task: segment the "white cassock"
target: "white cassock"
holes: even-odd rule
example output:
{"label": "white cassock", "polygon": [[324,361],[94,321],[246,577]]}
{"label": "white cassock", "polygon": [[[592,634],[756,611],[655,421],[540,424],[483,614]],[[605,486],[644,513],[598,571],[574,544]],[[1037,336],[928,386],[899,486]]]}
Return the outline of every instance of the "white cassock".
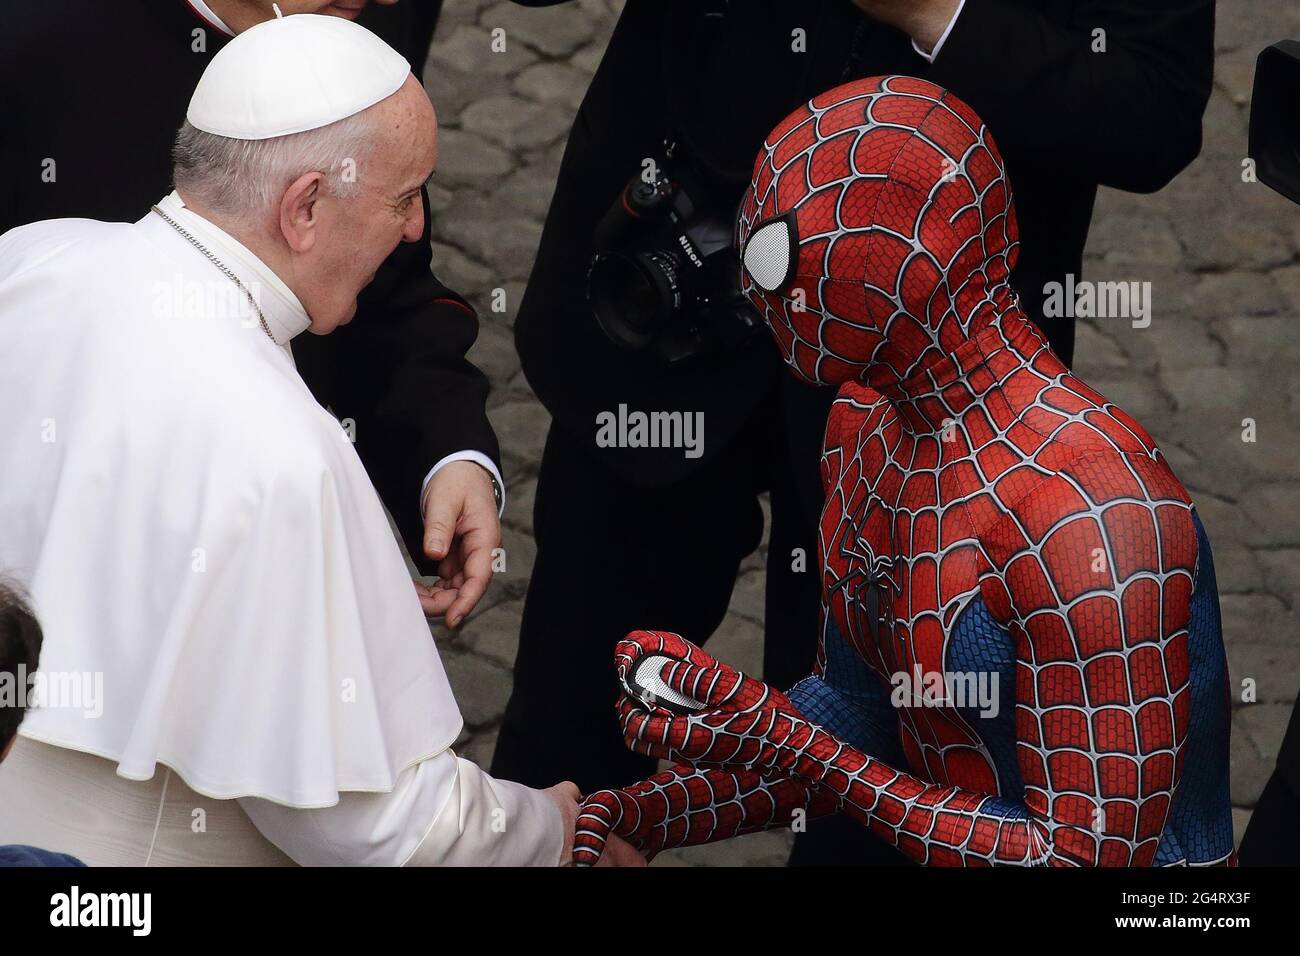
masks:
{"label": "white cassock", "polygon": [[[174,192],[159,205],[254,291],[275,341],[265,333],[238,287],[154,212],[131,225],[60,219],[21,227],[0,237],[0,570],[27,586],[45,633],[40,673],[58,678],[61,689],[28,713],[12,758],[0,766],[0,842],[41,845],[97,863],[294,861],[304,864],[558,864],[564,840],[560,812],[541,792],[492,778],[451,751],[463,722],[382,506],[343,428],[314,399],[294,367],[288,344],[310,321],[294,294],[244,246],[189,210]],[[215,813],[224,839],[196,825]],[[102,701],[89,699],[102,678]]]}

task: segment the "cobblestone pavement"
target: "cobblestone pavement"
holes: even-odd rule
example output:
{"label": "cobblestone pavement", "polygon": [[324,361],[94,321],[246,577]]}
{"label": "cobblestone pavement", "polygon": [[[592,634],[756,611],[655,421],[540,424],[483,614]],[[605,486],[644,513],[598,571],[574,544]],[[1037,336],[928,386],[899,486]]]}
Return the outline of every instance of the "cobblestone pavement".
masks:
{"label": "cobblestone pavement", "polygon": [[[1215,92],[1206,117],[1204,154],[1173,185],[1153,196],[1101,191],[1085,263],[1086,279],[1152,282],[1153,319],[1146,329],[1120,319],[1087,320],[1080,328],[1076,362],[1083,377],[1149,427],[1194,495],[1214,545],[1234,693],[1232,785],[1238,836],[1267,778],[1300,683],[1300,644],[1296,638],[1300,569],[1300,477],[1297,473],[1300,405],[1300,210],[1242,175],[1254,59],[1260,49],[1278,39],[1300,36],[1300,8],[1261,0],[1220,0]],[[467,725],[461,753],[487,764],[507,697],[523,598],[534,554],[531,530],[533,492],[548,418],[520,374],[509,328],[533,259],[569,125],[609,37],[621,0],[581,0],[547,10],[481,0],[447,0],[424,77],[441,121],[439,172],[433,193],[435,266],[443,280],[472,299],[483,323],[472,357],[492,379],[491,417],[502,443],[509,492],[505,520],[507,569],[457,636],[435,628]],[[757,554],[745,564],[727,619],[709,646],[719,657],[757,674],[761,658],[763,565]],[[725,844],[663,855],[663,863],[779,865],[787,851],[789,834],[758,834]],[[493,29],[504,29],[505,51],[492,52]],[[1242,703],[1243,681],[1255,681],[1255,702]],[[504,311],[493,311],[493,289],[504,289]],[[1254,421],[1255,441],[1242,440],[1245,419]]]}

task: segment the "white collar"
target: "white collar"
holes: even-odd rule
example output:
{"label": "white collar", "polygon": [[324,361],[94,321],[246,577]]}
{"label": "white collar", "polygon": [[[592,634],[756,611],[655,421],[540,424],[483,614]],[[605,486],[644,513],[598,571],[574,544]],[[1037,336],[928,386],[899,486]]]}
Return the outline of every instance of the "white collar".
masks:
{"label": "white collar", "polygon": [[277,344],[286,347],[290,339],[307,329],[311,320],[298,298],[273,270],[244,245],[217,226],[187,207],[177,192],[173,191],[157,203],[160,209],[181,225],[228,267],[243,282],[255,299]]}
{"label": "white collar", "polygon": [[234,31],[221,20],[210,8],[204,0],[185,0],[195,14],[215,28],[229,36],[235,36]]}

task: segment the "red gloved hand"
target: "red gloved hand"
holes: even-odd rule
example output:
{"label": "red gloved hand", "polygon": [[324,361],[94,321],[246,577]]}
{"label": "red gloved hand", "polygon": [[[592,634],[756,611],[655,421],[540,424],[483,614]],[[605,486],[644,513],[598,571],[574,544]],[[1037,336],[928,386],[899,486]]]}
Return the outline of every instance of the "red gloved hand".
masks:
{"label": "red gloved hand", "polygon": [[626,744],[634,751],[682,763],[722,766],[732,769],[793,769],[813,729],[786,696],[775,688],[748,677],[675,634],[637,630],[616,647],[616,662],[625,693],[618,706]]}

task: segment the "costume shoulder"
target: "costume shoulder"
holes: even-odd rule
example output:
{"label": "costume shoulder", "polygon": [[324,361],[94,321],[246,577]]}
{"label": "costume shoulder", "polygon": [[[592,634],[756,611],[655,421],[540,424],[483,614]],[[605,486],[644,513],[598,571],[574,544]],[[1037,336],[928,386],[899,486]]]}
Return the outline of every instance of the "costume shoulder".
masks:
{"label": "costume shoulder", "polygon": [[960,504],[963,513],[994,569],[1005,569],[1019,558],[1023,567],[1035,567],[1025,556],[1038,553],[1061,574],[1080,565],[1088,569],[1094,549],[1110,547],[1110,542],[1124,542],[1119,551],[1146,554],[1167,542],[1184,557],[1195,554],[1195,536],[1190,516],[1191,498],[1150,436],[1134,418],[1073,375],[1063,374],[1006,430],[1011,438],[976,455],[988,483],[984,493],[970,495]]}
{"label": "costume shoulder", "polygon": [[[1190,503],[1190,497],[1151,436],[1135,418],[1073,375],[1066,375],[1044,392],[1040,404],[1025,415],[1024,424],[1045,439],[1033,453],[1032,461],[1041,471],[1040,483],[1053,483],[1057,478],[1072,485],[1091,503],[1098,506],[1122,497],[1153,502],[1171,500]],[[1022,491],[1022,495],[1034,494],[1037,489],[1031,481]]]}
{"label": "costume shoulder", "polygon": [[1085,456],[1108,451],[1126,454],[1152,454],[1158,449],[1151,436],[1132,416],[1073,374],[1063,374],[1043,391],[1039,401],[1023,417],[1024,424],[1050,440],[1053,451],[1065,460],[1074,456]]}
{"label": "costume shoulder", "polygon": [[1153,569],[1181,574],[1190,587],[1198,547],[1189,495],[1149,435],[1132,417],[1072,375],[1063,375],[1008,429],[1023,457],[1000,461],[986,493],[971,496],[962,507],[1001,586],[984,590],[996,617],[1004,619],[1014,604],[1023,611],[1077,600],[1084,595],[1118,595],[1129,578]]}

